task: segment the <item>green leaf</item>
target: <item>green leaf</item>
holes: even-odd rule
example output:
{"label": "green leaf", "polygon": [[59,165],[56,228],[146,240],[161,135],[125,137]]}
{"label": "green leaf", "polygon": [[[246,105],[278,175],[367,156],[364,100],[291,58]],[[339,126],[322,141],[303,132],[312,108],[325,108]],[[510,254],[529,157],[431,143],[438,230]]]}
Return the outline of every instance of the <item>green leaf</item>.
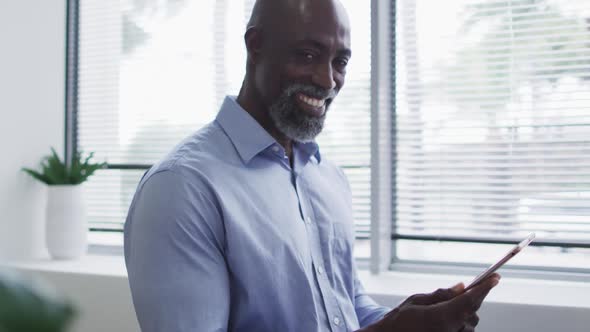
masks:
{"label": "green leaf", "polygon": [[91,161],[94,155],[93,151],[84,158],[82,152],[78,152],[72,157],[71,164],[68,168],[65,162],[62,162],[54,148],[51,148],[51,154],[43,159],[40,165],[42,170],[39,172],[29,169],[22,168],[23,170],[36,179],[50,185],[79,184],[84,182],[98,170],[106,167],[106,162],[100,163],[92,163]]}
{"label": "green leaf", "polygon": [[26,168],[22,168],[22,170],[34,178],[46,184],[49,184],[50,181],[49,180],[45,175],[38,172],[34,170]]}

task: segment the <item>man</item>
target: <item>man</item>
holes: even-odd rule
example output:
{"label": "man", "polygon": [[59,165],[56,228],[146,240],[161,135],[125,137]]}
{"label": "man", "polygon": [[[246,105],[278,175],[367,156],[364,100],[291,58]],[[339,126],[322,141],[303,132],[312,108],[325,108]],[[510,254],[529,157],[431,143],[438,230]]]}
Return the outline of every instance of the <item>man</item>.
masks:
{"label": "man", "polygon": [[281,331],[472,331],[478,320],[476,312],[489,290],[499,282],[496,275],[466,293],[461,284],[429,294],[412,296],[393,311],[378,305],[364,293],[354,268],[351,193],[343,172],[322,157],[314,139],[323,127],[328,108],[344,84],[347,63],[351,55],[349,21],[343,8],[337,0],[257,0],[245,37],[248,54],[246,75],[239,96],[226,98],[215,121],[184,141],[143,177],[131,206],[125,228],[125,254],[131,289],[139,322],[144,332]]}

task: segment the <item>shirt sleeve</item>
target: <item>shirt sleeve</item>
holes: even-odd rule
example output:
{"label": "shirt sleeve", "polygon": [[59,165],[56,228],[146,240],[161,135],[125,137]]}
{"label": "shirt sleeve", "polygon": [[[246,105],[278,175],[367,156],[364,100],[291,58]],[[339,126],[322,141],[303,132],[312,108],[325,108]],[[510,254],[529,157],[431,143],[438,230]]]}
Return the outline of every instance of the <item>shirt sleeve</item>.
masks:
{"label": "shirt sleeve", "polygon": [[170,171],[162,171],[149,176],[139,188],[130,209],[125,228],[125,257],[132,297],[140,327],[143,332],[157,332],[166,331],[185,332],[202,331],[227,331],[230,301],[228,272],[224,257],[224,229],[218,206],[209,198],[191,184],[183,180],[180,174]]}
{"label": "shirt sleeve", "polygon": [[363,328],[376,322],[383,318],[383,316],[391,310],[390,308],[384,307],[377,304],[365,291],[360,281],[357,276],[355,268],[354,273],[355,309],[360,327]]}

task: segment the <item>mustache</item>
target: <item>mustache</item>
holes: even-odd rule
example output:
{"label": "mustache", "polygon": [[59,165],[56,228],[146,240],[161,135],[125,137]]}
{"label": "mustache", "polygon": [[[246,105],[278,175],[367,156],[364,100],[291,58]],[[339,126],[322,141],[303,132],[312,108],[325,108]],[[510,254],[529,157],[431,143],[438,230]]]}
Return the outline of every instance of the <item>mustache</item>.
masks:
{"label": "mustache", "polygon": [[333,99],[338,95],[338,91],[334,89],[326,89],[318,87],[314,85],[307,84],[296,83],[289,86],[284,90],[284,94],[290,97],[297,93],[302,93],[316,99]]}

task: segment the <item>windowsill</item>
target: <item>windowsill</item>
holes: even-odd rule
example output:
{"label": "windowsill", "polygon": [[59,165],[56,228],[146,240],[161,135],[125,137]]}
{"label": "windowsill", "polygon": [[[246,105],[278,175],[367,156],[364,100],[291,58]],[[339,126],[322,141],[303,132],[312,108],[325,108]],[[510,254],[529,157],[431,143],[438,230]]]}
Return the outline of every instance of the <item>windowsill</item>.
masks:
{"label": "windowsill", "polygon": [[[575,281],[558,281],[503,277],[500,283],[488,296],[486,302],[512,304],[583,308],[590,309],[590,283]],[[373,275],[366,271],[359,271],[359,277],[368,293],[377,295],[406,297],[412,294],[430,292],[442,287],[450,287],[459,282],[468,283],[474,276],[439,274],[431,274],[411,272],[390,271],[377,275]],[[587,294],[585,297],[580,294]]]}
{"label": "windowsill", "polygon": [[111,277],[126,278],[127,276],[124,259],[123,255],[100,255],[90,254],[75,260],[54,260],[48,257],[43,259],[24,261],[18,261],[0,262],[1,265],[11,268],[30,271],[50,272],[87,275]]}
{"label": "windowsill", "polygon": [[[504,277],[498,287],[492,291],[488,297],[487,302],[558,307],[590,308],[590,282],[566,281],[555,281]],[[461,281],[466,282],[470,280],[471,276],[390,271],[375,275],[370,274],[368,270],[360,270],[359,276],[366,290],[370,294],[381,297],[389,297],[404,298],[411,294],[429,292],[441,287],[449,287]],[[45,259],[30,261],[4,262],[0,264],[12,268],[35,272],[44,272],[99,276],[119,278],[127,278],[123,255],[101,255],[91,254],[76,260],[64,261]]]}

